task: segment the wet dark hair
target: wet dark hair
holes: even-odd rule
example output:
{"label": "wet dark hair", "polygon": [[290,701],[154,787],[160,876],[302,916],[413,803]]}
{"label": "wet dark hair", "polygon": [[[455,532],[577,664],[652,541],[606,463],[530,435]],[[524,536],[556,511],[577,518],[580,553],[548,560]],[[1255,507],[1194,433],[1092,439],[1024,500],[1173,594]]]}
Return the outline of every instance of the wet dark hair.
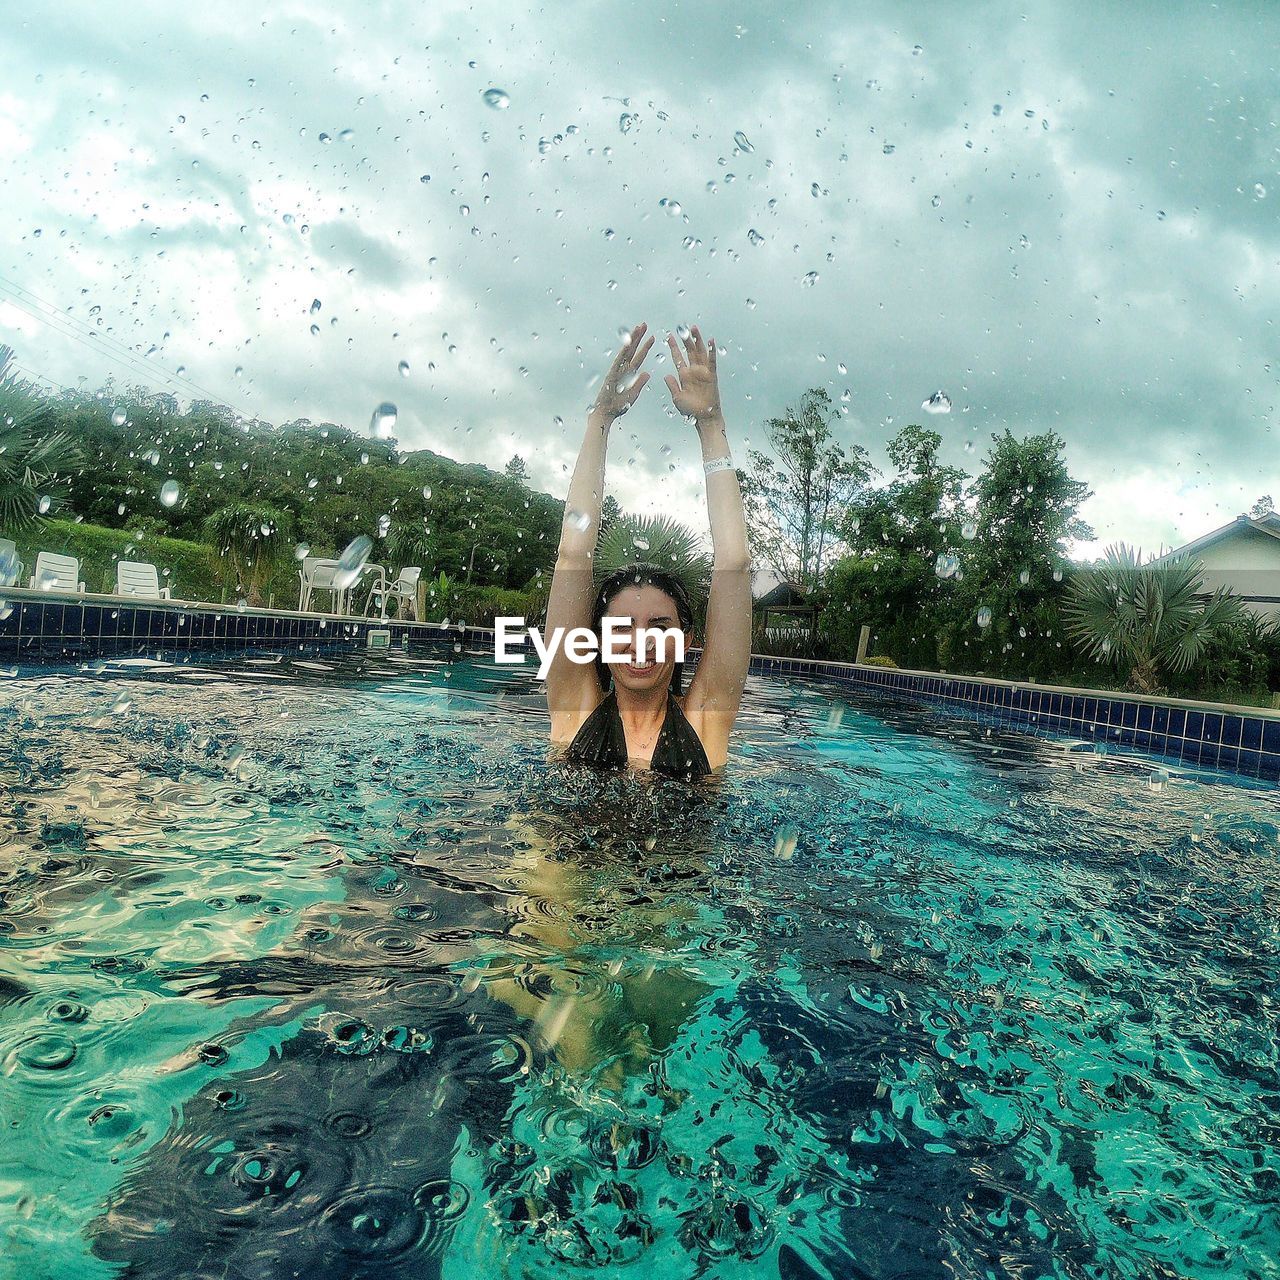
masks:
{"label": "wet dark hair", "polygon": [[[679,626],[683,631],[692,632],[694,624],[694,612],[685,586],[677,576],[658,565],[638,562],[618,569],[605,578],[598,588],[593,603],[591,627],[599,636],[602,621],[611,603],[621,592],[630,587],[647,585],[655,587],[671,598],[675,604]],[[598,655],[595,664],[602,688],[608,693],[613,682],[609,667]],[[676,662],[671,681],[671,691],[678,695],[681,691],[684,663]]]}

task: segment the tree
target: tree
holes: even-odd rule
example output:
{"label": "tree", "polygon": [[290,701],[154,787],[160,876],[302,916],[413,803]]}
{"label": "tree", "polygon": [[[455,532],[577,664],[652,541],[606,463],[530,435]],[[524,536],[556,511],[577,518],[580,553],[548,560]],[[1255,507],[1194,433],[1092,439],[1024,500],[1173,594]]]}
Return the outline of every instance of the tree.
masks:
{"label": "tree", "polygon": [[1207,600],[1203,599],[1203,564],[1182,555],[1159,564],[1143,564],[1140,552],[1121,543],[1108,548],[1102,563],[1075,576],[1063,611],[1069,634],[1093,659],[1128,669],[1129,687],[1143,693],[1159,693],[1170,676],[1185,673],[1197,662],[1216,633],[1239,622],[1241,605],[1224,587]]}
{"label": "tree", "polygon": [[13,349],[0,343],[0,527],[10,533],[24,533],[39,521],[43,498],[59,502],[66,485],[60,477],[79,462],[79,452],[67,434],[52,429],[52,415],[37,386],[18,376],[13,364]]}
{"label": "tree", "polygon": [[509,478],[521,484],[526,484],[528,480],[527,462],[517,453],[509,460],[504,469],[504,474]]}
{"label": "tree", "polygon": [[288,515],[264,504],[239,503],[221,509],[208,517],[205,524],[205,531],[217,554],[229,560],[237,576],[239,586],[251,605],[261,605],[263,588],[270,577],[275,560],[287,537],[289,522]]}
{"label": "tree", "polygon": [[705,552],[697,535],[686,526],[667,517],[621,516],[598,539],[593,565],[597,583],[619,569],[638,563],[656,565],[666,570],[682,582],[699,618],[703,615],[710,586],[713,563],[710,555]]}
{"label": "tree", "polygon": [[1064,456],[1065,442],[1053,432],[1016,439],[1008,430],[997,437],[969,494],[977,511],[960,552],[960,571],[952,603],[944,654],[948,666],[1043,678],[1062,666],[1061,606],[1069,542],[1092,538],[1092,530],[1078,512],[1091,493],[1086,484],[1071,477]]}
{"label": "tree", "polygon": [[765,430],[774,456],[750,449],[750,472],[740,471],[751,547],[756,556],[781,576],[803,588],[812,589],[820,579],[825,558],[838,550],[836,531],[842,523],[846,507],[873,472],[864,450],[855,444],[847,450],[835,441],[830,423],[838,418],[826,390],[817,387],[804,393],[797,407],[788,407],[784,417],[768,419]]}
{"label": "tree", "polygon": [[1251,518],[1257,520],[1261,519],[1274,512],[1274,505],[1270,494],[1259,496],[1248,513]]}
{"label": "tree", "polygon": [[863,623],[872,626],[878,651],[893,655],[903,665],[932,667],[938,663],[939,607],[955,588],[950,580],[957,573],[964,471],[939,463],[942,435],[917,425],[907,425],[888,443],[887,450],[898,474],[889,484],[869,489],[848,507],[840,532],[851,553],[829,575],[821,629],[838,653],[854,653],[857,631]]}

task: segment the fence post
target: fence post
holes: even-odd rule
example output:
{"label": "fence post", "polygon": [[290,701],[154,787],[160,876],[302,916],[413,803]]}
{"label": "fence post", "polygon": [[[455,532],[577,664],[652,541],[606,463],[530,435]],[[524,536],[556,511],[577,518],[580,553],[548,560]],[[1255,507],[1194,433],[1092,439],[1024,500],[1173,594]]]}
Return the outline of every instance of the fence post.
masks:
{"label": "fence post", "polygon": [[856,664],[862,664],[866,657],[870,639],[871,630],[868,624],[863,624],[860,629],[860,633],[855,661]]}
{"label": "fence post", "polygon": [[427,593],[427,583],[420,574],[415,591],[415,622],[422,623],[427,621],[426,609]]}

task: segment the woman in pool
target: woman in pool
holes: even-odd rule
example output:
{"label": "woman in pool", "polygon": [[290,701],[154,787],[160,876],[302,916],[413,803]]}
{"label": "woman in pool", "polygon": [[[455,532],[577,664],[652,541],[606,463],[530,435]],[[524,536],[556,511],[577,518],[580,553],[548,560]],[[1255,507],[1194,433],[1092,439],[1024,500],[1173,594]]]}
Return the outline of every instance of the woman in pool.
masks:
{"label": "woman in pool", "polygon": [[675,628],[683,632],[686,646],[692,642],[693,610],[680,580],[655,565],[636,564],[616,572],[597,588],[592,565],[600,524],[606,450],[611,425],[632,407],[650,377],[641,369],[654,341],[642,323],[633,330],[612,363],[593,406],[572,479],[548,607],[547,630],[589,627],[599,635],[604,617],[623,618],[632,637],[620,660],[603,665],[575,662],[558,649],[546,679],[553,743],[568,744],[567,758],[610,767],[641,767],[685,778],[702,776],[724,765],[748,669],[751,622],[750,565],[741,493],[730,455],[718,389],[715,343],[704,341],[696,325],[682,343],[668,335],[675,372],[665,378],[676,409],[696,426],[703,456],[714,558],[702,656],[687,692],[681,694],[681,671],[672,649],[660,653],[653,637],[638,644],[639,630]]}

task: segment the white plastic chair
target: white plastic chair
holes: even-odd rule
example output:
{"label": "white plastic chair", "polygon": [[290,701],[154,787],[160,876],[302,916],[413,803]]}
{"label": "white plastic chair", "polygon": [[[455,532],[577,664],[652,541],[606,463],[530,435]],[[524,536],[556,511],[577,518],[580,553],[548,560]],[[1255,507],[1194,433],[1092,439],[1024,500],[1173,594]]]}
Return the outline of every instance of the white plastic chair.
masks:
{"label": "white plastic chair", "polygon": [[403,567],[398,577],[387,590],[384,605],[392,600],[397,602],[397,617],[403,617],[406,610],[417,622],[417,589],[422,570],[420,566]]}
{"label": "white plastic chair", "polygon": [[12,585],[20,582],[24,565],[18,557],[16,544],[13,540],[0,538],[0,585]]}
{"label": "white plastic chair", "polygon": [[32,589],[52,590],[85,593],[85,583],[79,580],[80,564],[75,557],[40,551],[37,556],[33,575],[29,584]]}
{"label": "white plastic chair", "polygon": [[155,565],[143,562],[118,561],[117,565],[116,582],[116,595],[133,595],[156,599],[171,599],[171,593],[168,587],[161,588],[159,584],[159,575]]}
{"label": "white plastic chair", "polygon": [[300,586],[299,611],[310,612],[314,592],[325,591],[331,593],[333,598],[334,612],[340,615],[345,613],[348,588],[339,588],[335,581],[339,566],[339,560],[311,557],[305,557],[299,570]]}

